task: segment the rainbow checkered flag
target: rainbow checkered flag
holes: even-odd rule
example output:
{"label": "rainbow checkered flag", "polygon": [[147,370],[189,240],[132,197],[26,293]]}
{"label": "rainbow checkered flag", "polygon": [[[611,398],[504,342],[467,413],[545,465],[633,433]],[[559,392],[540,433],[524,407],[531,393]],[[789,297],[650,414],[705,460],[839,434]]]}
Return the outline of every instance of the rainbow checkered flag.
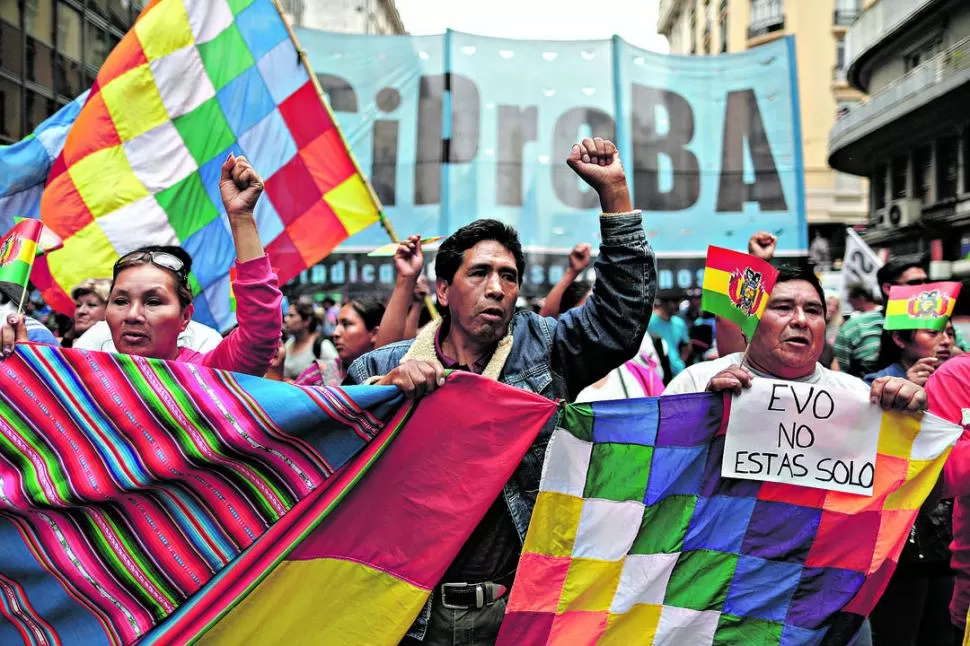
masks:
{"label": "rainbow checkered flag", "polygon": [[110,274],[114,262],[123,254],[146,244],[180,245],[193,255],[192,285],[196,319],[224,330],[235,322],[229,304],[229,270],[236,256],[218,186],[221,166],[229,153],[246,156],[264,179],[266,188],[255,213],[261,239],[282,283],[326,256],[343,239],[379,220],[379,208],[298,53],[291,32],[271,0],[153,0],[105,62],[52,170],[40,204],[43,222],[64,240],[64,248],[38,261],[35,278],[49,304],[63,312],[73,309],[67,294],[82,279]]}
{"label": "rainbow checkered flag", "polygon": [[961,428],[927,414],[923,418],[884,412],[879,439],[872,497],[775,483],[720,477],[727,416],[722,395],[701,393],[566,406],[548,447],[536,503],[498,643],[509,646],[523,644],[725,644],[792,645],[849,642],[887,585],[921,504],[933,488]]}

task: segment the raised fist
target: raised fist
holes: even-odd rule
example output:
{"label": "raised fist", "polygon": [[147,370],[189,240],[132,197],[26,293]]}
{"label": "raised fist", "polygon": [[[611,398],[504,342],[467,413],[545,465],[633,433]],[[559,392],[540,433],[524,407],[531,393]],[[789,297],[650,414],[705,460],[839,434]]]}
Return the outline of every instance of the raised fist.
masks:
{"label": "raised fist", "polygon": [[222,166],[222,173],[219,185],[223,203],[230,219],[238,216],[253,215],[256,204],[263,191],[264,186],[262,180],[245,157],[236,157],[231,152]]}
{"label": "raised fist", "polygon": [[610,141],[598,137],[591,139],[587,138],[572,147],[566,161],[570,168],[595,190],[599,193],[606,189],[611,189],[621,185],[626,188],[626,176],[616,146]]}

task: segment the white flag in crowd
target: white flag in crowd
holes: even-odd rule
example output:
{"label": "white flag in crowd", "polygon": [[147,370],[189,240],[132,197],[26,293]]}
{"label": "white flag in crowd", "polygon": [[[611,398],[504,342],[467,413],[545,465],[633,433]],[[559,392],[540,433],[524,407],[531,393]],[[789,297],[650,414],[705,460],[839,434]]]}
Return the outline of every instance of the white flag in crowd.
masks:
{"label": "white flag in crowd", "polygon": [[883,264],[877,255],[859,235],[854,229],[848,227],[842,273],[842,286],[840,296],[843,314],[851,311],[847,298],[849,287],[859,283],[867,285],[875,297],[880,298],[880,291],[876,275]]}

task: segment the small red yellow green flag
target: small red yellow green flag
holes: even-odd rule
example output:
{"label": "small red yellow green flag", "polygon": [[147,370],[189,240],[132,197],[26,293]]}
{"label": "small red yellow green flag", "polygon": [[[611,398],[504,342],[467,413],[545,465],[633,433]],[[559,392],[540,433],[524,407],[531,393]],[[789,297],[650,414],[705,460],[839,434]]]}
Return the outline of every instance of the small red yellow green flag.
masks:
{"label": "small red yellow green flag", "polygon": [[719,247],[709,246],[703,280],[702,309],[736,323],[750,340],[764,311],[779,272],[767,262],[751,255]]}
{"label": "small red yellow green flag", "polygon": [[38,242],[42,232],[43,226],[40,220],[32,219],[27,219],[16,224],[0,242],[0,283],[7,283],[18,286],[21,290],[26,288],[30,275],[31,270],[38,248]]}
{"label": "small red yellow green flag", "polygon": [[919,285],[892,286],[886,309],[885,330],[922,329],[943,330],[953,311],[961,289],[961,282],[939,282]]}
{"label": "small red yellow green flag", "polygon": [[[46,253],[60,249],[64,246],[63,239],[46,226],[42,225],[41,232],[38,242],[38,254]],[[19,224],[20,222],[29,220],[32,218],[18,217],[14,217],[14,223]]]}

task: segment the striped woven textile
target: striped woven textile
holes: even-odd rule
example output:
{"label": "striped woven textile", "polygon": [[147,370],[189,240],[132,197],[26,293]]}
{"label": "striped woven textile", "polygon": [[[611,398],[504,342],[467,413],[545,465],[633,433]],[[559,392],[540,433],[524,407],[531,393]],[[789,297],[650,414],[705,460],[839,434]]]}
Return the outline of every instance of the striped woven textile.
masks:
{"label": "striped woven textile", "polygon": [[[130,644],[146,636],[243,553],[249,553],[288,512],[310,496],[330,499],[314,522],[349,490],[372,461],[355,459],[386,429],[398,428],[411,412],[394,387],[306,388],[184,364],[39,346],[21,346],[0,367],[0,644]],[[269,568],[271,563],[255,563],[252,568]]]}

